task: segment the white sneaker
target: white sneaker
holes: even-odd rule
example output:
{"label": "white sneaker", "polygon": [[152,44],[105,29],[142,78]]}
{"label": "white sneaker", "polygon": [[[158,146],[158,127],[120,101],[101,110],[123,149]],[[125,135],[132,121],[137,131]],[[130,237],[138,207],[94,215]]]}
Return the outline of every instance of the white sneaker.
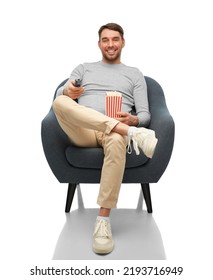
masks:
{"label": "white sneaker", "polygon": [[98,254],[106,254],[112,252],[112,251],[114,247],[114,242],[112,238],[112,236],[110,222],[106,220],[102,219],[97,219],[93,235],[93,251]]}
{"label": "white sneaker", "polygon": [[158,140],[155,136],[155,132],[152,130],[148,129],[141,127],[143,128],[137,128],[129,137],[127,152],[130,153],[132,152],[131,145],[131,141],[132,139],[134,149],[137,155],[141,154],[140,153],[139,148],[142,149],[143,152],[147,157],[152,158],[153,154],[154,154],[155,150]]}

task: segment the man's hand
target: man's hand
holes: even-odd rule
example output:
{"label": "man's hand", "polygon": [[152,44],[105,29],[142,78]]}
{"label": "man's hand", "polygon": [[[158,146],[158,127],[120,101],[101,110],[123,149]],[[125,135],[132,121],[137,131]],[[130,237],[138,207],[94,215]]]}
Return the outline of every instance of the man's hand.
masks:
{"label": "man's hand", "polygon": [[73,80],[71,81],[69,81],[69,82],[65,87],[63,91],[63,94],[68,96],[72,99],[77,99],[81,96],[84,91],[84,87],[80,86],[81,87],[75,87],[74,85],[75,81]]}
{"label": "man's hand", "polygon": [[120,117],[115,119],[121,122],[130,126],[137,126],[139,122],[139,120],[137,116],[133,115],[129,114],[131,113],[123,112],[117,112],[117,116],[118,114],[119,116]]}

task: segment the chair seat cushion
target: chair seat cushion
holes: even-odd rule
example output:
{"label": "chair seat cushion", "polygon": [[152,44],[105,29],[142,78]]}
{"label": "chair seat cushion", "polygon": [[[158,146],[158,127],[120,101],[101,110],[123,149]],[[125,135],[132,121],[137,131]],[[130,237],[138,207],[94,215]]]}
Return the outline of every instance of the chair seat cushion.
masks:
{"label": "chair seat cushion", "polygon": [[[103,164],[104,155],[103,150],[102,148],[81,148],[74,146],[68,146],[66,150],[66,157],[70,165],[71,165],[77,168],[97,169],[101,169]],[[133,150],[132,154],[127,154],[126,164],[126,168],[132,168],[140,166],[145,164],[149,159],[141,152],[139,156],[136,155],[134,151]]]}

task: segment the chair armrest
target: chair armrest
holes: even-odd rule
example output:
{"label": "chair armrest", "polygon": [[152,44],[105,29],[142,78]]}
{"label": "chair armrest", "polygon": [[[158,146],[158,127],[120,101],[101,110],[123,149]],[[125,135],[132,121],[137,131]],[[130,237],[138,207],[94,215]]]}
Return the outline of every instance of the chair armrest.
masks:
{"label": "chair armrest", "polygon": [[149,127],[149,128],[154,130],[156,133],[156,137],[163,142],[168,138],[169,142],[173,145],[174,139],[174,121],[168,109],[165,98],[164,93],[160,85],[154,80],[150,78],[146,77],[148,92],[149,101],[151,116],[151,121]]}
{"label": "chair armrest", "polygon": [[[63,178],[63,169],[65,173],[69,167],[69,165],[66,158],[65,153],[66,148],[70,145],[70,142],[67,136],[63,131],[59,125],[55,115],[53,111],[52,106],[50,110],[48,113],[42,121],[41,126],[41,131],[42,143],[45,155],[49,165],[57,179],[60,181],[60,178],[56,177],[60,174],[61,174]],[[60,170],[60,172],[57,171]]]}
{"label": "chair armrest", "polygon": [[156,151],[153,157],[149,162],[150,168],[155,169],[156,174],[156,178],[160,178],[164,172],[170,160],[174,144],[175,130],[175,124],[173,119],[168,109],[165,98],[164,93],[160,85],[154,80],[150,78],[146,77],[148,92],[151,116],[151,120],[149,128],[154,130],[158,139],[158,143],[156,149]]}

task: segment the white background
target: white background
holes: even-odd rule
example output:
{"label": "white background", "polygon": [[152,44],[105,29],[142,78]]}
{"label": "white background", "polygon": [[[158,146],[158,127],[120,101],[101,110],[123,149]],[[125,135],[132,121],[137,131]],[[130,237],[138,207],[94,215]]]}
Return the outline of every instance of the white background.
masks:
{"label": "white background", "polygon": [[[144,75],[149,76],[157,80],[163,88],[167,99],[167,104],[176,124],[176,134],[174,150],[169,166],[158,184],[151,186],[152,198],[154,211],[153,216],[161,232],[168,260],[162,265],[184,265],[185,275],[182,279],[191,279],[197,276],[209,279],[212,254],[212,185],[211,181],[212,165],[212,106],[210,98],[213,92],[212,79],[213,54],[212,29],[213,24],[211,2],[206,0],[198,1],[146,0],[125,1],[71,0],[1,1],[0,7],[1,49],[0,53],[1,135],[0,155],[1,159],[1,189],[0,200],[1,228],[0,249],[3,279],[30,279],[29,268],[41,263],[45,266],[54,264],[51,260],[56,243],[65,221],[64,209],[66,194],[66,185],[60,185],[50,171],[43,153],[40,135],[41,121],[49,110],[55,89],[61,81],[68,77],[72,69],[79,63],[101,60],[101,55],[97,45],[98,38],[97,31],[101,25],[110,22],[117,22],[124,28],[126,43],[122,56],[123,63],[140,68]],[[131,189],[132,199],[128,202],[130,196],[129,186],[123,185],[118,207],[135,207],[139,186]],[[89,193],[83,185],[83,192],[86,196],[86,207],[96,207],[96,198],[98,186],[91,186]]]}

